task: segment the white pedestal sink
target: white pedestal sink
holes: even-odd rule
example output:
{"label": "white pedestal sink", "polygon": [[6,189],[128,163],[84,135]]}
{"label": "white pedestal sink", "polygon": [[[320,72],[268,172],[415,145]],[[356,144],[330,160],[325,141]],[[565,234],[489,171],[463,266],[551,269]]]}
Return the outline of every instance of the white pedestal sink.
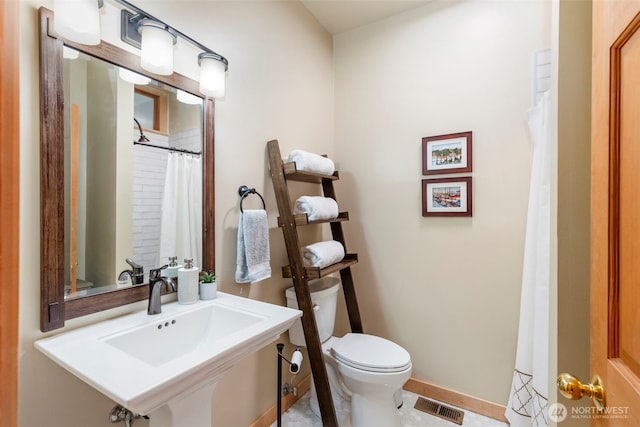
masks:
{"label": "white pedestal sink", "polygon": [[144,311],[111,319],[36,341],[35,346],[54,361],[119,404],[135,413],[150,416],[152,427],[186,427],[211,425],[211,396],[216,383],[238,360],[276,340],[302,313],[297,310],[218,292],[218,298],[189,305],[181,305],[176,302],[163,305],[161,314],[150,316]]}
{"label": "white pedestal sink", "polygon": [[185,427],[206,426],[212,425],[211,414],[211,402],[212,394],[216,384],[203,387],[191,394],[179,397],[175,400],[164,405],[150,414],[150,418],[149,427],[174,427],[181,426]]}

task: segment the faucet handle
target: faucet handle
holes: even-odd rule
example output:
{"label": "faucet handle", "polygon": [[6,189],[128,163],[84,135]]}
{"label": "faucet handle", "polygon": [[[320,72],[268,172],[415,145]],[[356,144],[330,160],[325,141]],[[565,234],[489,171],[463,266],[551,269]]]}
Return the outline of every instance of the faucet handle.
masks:
{"label": "faucet handle", "polygon": [[157,279],[161,277],[161,270],[165,269],[169,266],[168,265],[164,265],[164,266],[154,269],[150,269],[149,272],[149,276],[150,280],[153,280]]}
{"label": "faucet handle", "polygon": [[124,259],[132,268],[131,275],[133,286],[138,285],[143,283],[144,279],[144,266],[138,264],[129,258]]}
{"label": "faucet handle", "polygon": [[139,271],[144,268],[143,267],[143,266],[139,264],[138,264],[129,258],[126,258],[126,262],[134,269],[134,272]]}

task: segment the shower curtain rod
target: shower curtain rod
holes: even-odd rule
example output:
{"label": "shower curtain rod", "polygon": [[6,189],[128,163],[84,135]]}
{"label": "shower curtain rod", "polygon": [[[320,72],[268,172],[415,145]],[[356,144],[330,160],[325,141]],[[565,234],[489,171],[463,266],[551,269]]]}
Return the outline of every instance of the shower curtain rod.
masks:
{"label": "shower curtain rod", "polygon": [[202,152],[197,152],[184,149],[175,148],[171,147],[166,147],[154,145],[136,141],[133,141],[134,145],[141,145],[149,147],[161,149],[176,152],[200,156]]}

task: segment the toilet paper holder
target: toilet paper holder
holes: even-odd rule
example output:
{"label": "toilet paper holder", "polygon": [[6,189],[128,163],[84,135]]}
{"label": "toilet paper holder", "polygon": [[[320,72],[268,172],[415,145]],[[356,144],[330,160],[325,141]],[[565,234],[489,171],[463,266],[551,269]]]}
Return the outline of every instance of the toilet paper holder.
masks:
{"label": "toilet paper holder", "polygon": [[303,357],[299,347],[298,346],[291,356],[291,360],[287,359],[282,353],[284,347],[284,343],[278,343],[277,345],[278,357],[278,379],[277,408],[277,426],[281,427],[282,386],[282,360],[286,361],[289,365],[289,372],[295,375],[300,372],[301,365]]}

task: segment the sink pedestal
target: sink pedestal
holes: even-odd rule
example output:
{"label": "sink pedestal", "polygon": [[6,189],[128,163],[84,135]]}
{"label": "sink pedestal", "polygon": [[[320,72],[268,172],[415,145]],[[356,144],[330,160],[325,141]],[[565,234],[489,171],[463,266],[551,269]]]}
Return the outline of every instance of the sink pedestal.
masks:
{"label": "sink pedestal", "polygon": [[212,394],[217,383],[203,387],[190,394],[182,395],[177,399],[173,400],[162,406],[158,409],[149,413],[150,422],[148,427],[207,427],[212,426],[211,411]]}

